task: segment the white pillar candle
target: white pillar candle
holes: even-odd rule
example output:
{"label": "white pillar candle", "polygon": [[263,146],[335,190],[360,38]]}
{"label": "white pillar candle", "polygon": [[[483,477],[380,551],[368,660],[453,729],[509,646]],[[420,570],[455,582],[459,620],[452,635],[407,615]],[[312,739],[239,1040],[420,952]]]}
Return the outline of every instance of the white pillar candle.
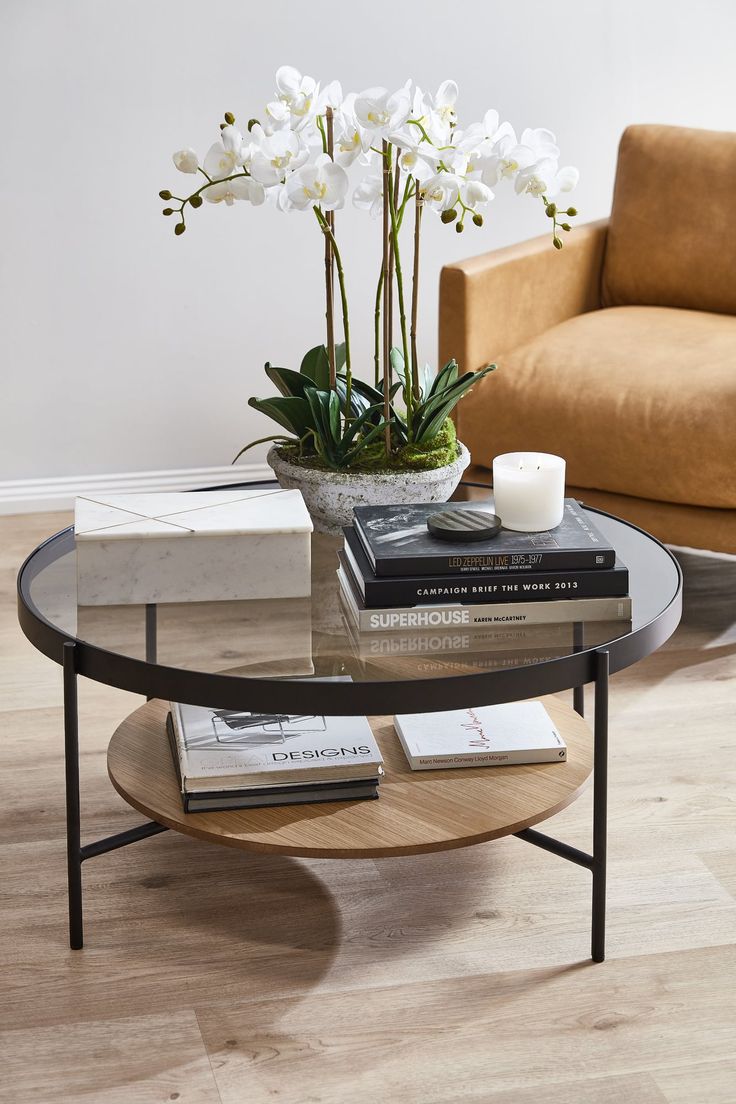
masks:
{"label": "white pillar candle", "polygon": [[552,454],[517,452],[494,457],[493,464],[494,508],[505,529],[523,532],[542,532],[556,527],[562,521],[564,509],[565,460]]}

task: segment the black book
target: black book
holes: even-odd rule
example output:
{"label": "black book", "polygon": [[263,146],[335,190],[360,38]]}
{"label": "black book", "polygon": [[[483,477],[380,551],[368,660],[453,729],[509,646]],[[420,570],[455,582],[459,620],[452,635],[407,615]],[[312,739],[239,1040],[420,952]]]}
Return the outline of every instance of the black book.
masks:
{"label": "black book", "polygon": [[379,777],[293,783],[279,783],[242,788],[222,788],[207,790],[188,791],[181,770],[176,734],[171,713],[167,713],[166,730],[177,780],[185,813],[281,806],[286,805],[354,800],[370,800],[378,797]]}
{"label": "black book", "polygon": [[350,527],[343,529],[345,558],[353,581],[366,607],[375,609],[422,604],[438,604],[450,602],[469,604],[555,600],[565,598],[613,597],[628,595],[629,577],[627,568],[617,559],[614,568],[597,570],[533,571],[425,576],[375,576],[360,540],[354,530]]}
{"label": "black book", "polygon": [[521,533],[503,530],[493,539],[470,543],[450,542],[432,537],[427,528],[427,518],[434,513],[461,510],[489,511],[489,507],[480,502],[375,506],[359,506],[354,509],[354,527],[360,539],[373,572],[379,576],[403,576],[518,573],[524,571],[562,571],[586,569],[612,569],[617,555],[609,542],[593,525],[588,515],[575,499],[566,499],[563,520],[554,530],[538,533]]}

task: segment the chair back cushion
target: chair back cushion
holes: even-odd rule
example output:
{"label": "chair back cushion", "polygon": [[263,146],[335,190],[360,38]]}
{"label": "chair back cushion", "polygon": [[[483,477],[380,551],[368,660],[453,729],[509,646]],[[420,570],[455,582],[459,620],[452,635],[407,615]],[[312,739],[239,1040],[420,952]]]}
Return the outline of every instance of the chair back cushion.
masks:
{"label": "chair back cushion", "polygon": [[736,133],[653,125],[638,125],[625,130],[620,143],[614,197],[603,270],[602,295],[603,306],[645,305],[677,307],[736,315]]}

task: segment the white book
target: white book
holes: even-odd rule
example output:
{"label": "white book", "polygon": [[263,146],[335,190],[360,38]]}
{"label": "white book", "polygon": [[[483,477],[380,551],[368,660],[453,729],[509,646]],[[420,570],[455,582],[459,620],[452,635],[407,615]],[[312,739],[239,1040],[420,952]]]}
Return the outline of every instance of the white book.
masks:
{"label": "white book", "polygon": [[431,713],[394,716],[394,725],[412,770],[478,766],[522,764],[566,761],[566,745],[541,702],[533,701]]}
{"label": "white book", "polygon": [[171,702],[171,712],[182,783],[187,792],[239,789],[297,782],[344,781],[377,777],[382,771],[382,756],[366,717],[327,717],[212,709]]}

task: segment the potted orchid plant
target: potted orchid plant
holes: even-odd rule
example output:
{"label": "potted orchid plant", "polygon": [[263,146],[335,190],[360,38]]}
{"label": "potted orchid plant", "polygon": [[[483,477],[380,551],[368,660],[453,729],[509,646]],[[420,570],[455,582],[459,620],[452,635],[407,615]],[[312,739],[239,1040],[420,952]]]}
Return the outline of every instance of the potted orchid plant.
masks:
{"label": "potted orchid plant", "polygon": [[[275,98],[241,129],[230,111],[224,114],[219,136],[202,161],[190,147],[172,155],[177,170],[197,177],[196,188],[183,198],[163,189],[164,215],[175,217],[175,235],[186,232],[188,215],[206,203],[272,203],[282,212],[303,212],[313,219],[324,247],[325,341],[306,352],[298,370],[266,364],[265,372],[279,394],[248,401],[278,425],[279,433],[247,444],[235,459],[255,444],[273,442],[267,458],[282,486],[301,488],[318,530],[334,531],[350,521],[354,504],[370,502],[446,501],[471,458],[456,437],[450,414],[459,400],[496,365],[465,371],[452,359],[436,373],[419,359],[417,332],[421,247],[425,210],[459,234],[469,225],[483,227],[485,210],[500,182],[511,181],[516,193],[537,199],[551,220],[552,244],[559,249],[576,210],[562,209],[554,200],[577,184],[577,169],[560,166],[555,136],[547,129],[524,130],[520,136],[491,109],[481,121],[462,127],[456,115],[457,84],[446,80],[432,96],[409,81],[395,93],[379,86],[344,96],[338,81],[323,86],[289,66],[277,70]],[[335,216],[350,198],[354,207],[371,213],[381,234],[381,263],[372,304],[373,351],[352,349],[344,251]]]}

